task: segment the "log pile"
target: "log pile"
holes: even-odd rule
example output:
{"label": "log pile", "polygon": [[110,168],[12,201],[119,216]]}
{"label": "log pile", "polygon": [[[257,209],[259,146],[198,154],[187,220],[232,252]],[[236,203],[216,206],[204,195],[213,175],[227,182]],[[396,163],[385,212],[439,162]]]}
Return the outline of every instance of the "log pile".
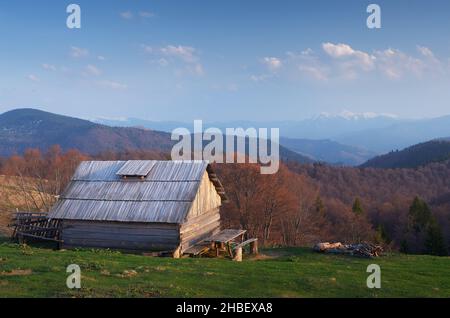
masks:
{"label": "log pile", "polygon": [[363,257],[368,258],[379,257],[383,251],[383,248],[379,245],[368,243],[347,244],[337,243],[331,243],[325,242],[327,243],[319,243],[315,245],[313,249],[318,252],[326,253],[339,254],[343,254],[347,255]]}

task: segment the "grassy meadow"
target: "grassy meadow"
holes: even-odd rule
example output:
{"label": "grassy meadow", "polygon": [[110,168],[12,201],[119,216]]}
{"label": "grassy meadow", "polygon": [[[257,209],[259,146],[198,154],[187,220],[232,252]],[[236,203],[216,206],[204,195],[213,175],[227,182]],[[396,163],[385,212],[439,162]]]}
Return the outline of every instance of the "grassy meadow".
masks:
{"label": "grassy meadow", "polygon": [[[33,247],[9,243],[6,239],[0,242],[0,297],[450,297],[450,257],[417,256],[394,254],[371,260],[342,256],[317,254],[306,248],[265,249],[257,258],[246,258],[241,264],[225,259],[194,258],[186,259],[155,258],[138,255],[132,255],[106,250],[65,250],[57,251],[47,247]],[[381,265],[382,288],[377,290],[366,288],[366,268],[371,262]],[[66,286],[66,267],[71,264],[78,264],[82,271],[82,288],[78,290],[69,290]]]}

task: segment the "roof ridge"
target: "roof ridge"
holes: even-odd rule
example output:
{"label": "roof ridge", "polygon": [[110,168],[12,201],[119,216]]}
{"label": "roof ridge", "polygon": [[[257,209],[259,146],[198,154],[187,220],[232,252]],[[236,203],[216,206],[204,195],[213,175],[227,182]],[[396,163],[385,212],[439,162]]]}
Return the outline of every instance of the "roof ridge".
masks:
{"label": "roof ridge", "polygon": [[145,199],[141,200],[133,199],[103,199],[83,198],[63,197],[59,198],[65,200],[82,201],[86,201],[107,202],[190,202],[193,200],[181,199],[176,199],[178,200],[172,199],[157,199],[153,200]]}

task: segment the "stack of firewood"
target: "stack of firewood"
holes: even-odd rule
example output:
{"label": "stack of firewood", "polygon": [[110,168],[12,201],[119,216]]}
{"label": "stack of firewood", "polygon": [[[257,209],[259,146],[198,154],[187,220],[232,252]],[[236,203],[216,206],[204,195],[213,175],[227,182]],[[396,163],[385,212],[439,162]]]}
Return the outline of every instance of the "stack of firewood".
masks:
{"label": "stack of firewood", "polygon": [[380,256],[384,249],[379,245],[368,243],[347,244],[337,243],[331,243],[325,242],[327,243],[319,243],[315,245],[313,249],[318,252],[339,254],[343,254],[356,256],[363,257],[371,258]]}

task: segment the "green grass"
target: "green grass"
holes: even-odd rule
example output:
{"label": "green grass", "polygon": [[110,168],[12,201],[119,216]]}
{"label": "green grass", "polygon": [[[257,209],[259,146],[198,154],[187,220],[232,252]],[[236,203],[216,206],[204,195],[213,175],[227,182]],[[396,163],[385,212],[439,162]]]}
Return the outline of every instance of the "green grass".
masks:
{"label": "green grass", "polygon": [[[226,259],[184,259],[154,258],[136,255],[129,255],[116,252],[87,250],[57,251],[46,248],[30,247],[0,242],[0,297],[450,297],[450,258],[441,258],[429,256],[412,256],[396,254],[372,260],[330,255],[316,254],[305,248],[266,249],[262,252],[269,257],[257,259],[247,259],[240,263],[232,262]],[[366,288],[366,267],[372,263],[380,264],[382,272],[382,288],[377,291]],[[69,290],[66,286],[66,267],[71,264],[78,264],[82,270],[82,290]],[[131,275],[125,271],[135,271]]]}

